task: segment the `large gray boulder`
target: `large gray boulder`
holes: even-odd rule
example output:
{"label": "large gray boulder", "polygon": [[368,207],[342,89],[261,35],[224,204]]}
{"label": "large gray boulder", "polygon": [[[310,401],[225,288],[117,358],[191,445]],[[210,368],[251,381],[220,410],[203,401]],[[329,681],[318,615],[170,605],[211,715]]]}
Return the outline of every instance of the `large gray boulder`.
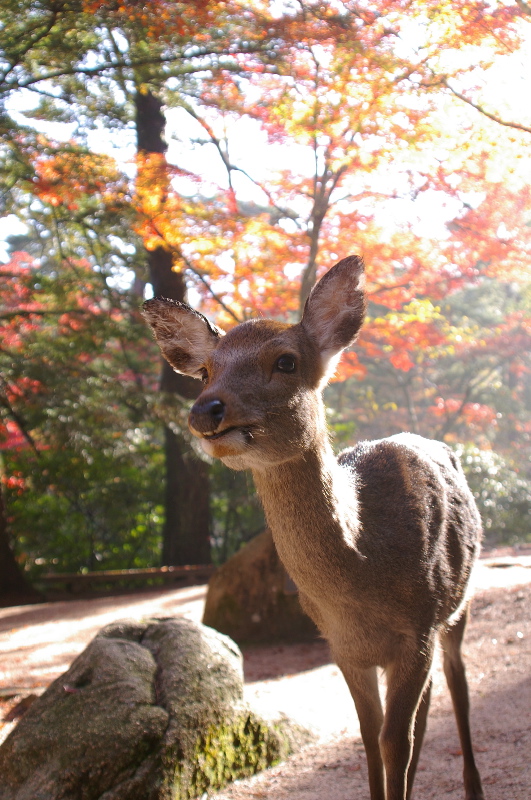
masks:
{"label": "large gray boulder", "polygon": [[209,582],[203,620],[205,624],[229,636],[239,644],[285,640],[293,641],[318,637],[318,632],[313,622],[302,610],[296,587],[289,578],[277,553],[270,530],[267,529],[252,540],[218,569]]}
{"label": "large gray boulder", "polygon": [[104,627],[74,663],[31,707],[0,748],[0,800],[181,800],[198,797],[207,789],[219,788],[231,780],[249,775],[279,761],[309,738],[306,733],[286,720],[266,721],[255,715],[243,702],[242,658],[238,648],[230,639],[211,629],[180,618],[120,622]]}

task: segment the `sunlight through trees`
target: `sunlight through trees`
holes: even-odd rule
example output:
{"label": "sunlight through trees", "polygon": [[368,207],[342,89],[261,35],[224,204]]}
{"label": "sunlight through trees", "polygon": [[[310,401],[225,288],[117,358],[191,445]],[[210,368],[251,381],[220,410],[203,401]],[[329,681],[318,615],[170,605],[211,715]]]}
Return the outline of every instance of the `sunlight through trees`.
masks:
{"label": "sunlight through trees", "polygon": [[[3,0],[0,32],[1,230],[7,249],[1,279],[0,440],[7,539],[20,565],[31,572],[127,567],[224,559],[259,530],[263,519],[244,477],[229,477],[202,460],[186,431],[186,411],[196,387],[163,367],[138,311],[143,298],[152,292],[192,303],[225,327],[260,314],[296,321],[316,278],[346,254],[358,253],[366,259],[370,301],[368,320],[355,352],[347,354],[326,394],[336,447],[406,429],[465,448],[485,517],[489,542],[527,538],[531,499],[530,347],[531,343],[531,177],[528,61],[531,47],[529,5],[518,2],[318,2],[202,2],[71,0]],[[513,494],[493,492],[492,474],[503,475]]]}

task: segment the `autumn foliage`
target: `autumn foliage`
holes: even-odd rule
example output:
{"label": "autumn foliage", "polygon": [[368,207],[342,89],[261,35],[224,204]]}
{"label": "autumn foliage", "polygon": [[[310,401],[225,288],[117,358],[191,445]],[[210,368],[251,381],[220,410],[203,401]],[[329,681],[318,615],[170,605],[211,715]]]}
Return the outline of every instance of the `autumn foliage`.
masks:
{"label": "autumn foliage", "polygon": [[[38,506],[75,510],[85,522],[87,558],[70,553],[73,566],[115,557],[123,530],[106,505],[113,533],[108,533],[94,493],[76,506],[80,491],[69,484],[59,456],[67,449],[80,485],[123,487],[126,475],[141,496],[140,478],[131,478],[133,461],[149,475],[146,504],[132,502],[129,532],[146,525],[153,536],[147,561],[154,558],[161,503],[160,420],[181,431],[186,414],[182,399],[159,396],[157,354],[137,312],[151,279],[146,262],[160,249],[186,283],[190,301],[225,327],[260,314],[296,322],[314,281],[336,261],[354,252],[365,257],[370,304],[366,323],[355,350],[345,356],[329,390],[330,417],[338,445],[405,429],[499,453],[523,480],[528,477],[531,452],[530,377],[531,333],[529,111],[503,81],[503,67],[512,75],[528,43],[529,13],[526,3],[445,2],[346,2],[248,3],[74,0],[38,4],[4,1],[1,68],[6,112],[1,118],[4,210],[22,221],[27,232],[13,242],[0,272],[3,381],[1,387],[4,478],[13,529],[35,557],[38,547],[28,532],[38,515],[25,517],[16,499],[22,491]],[[165,114],[148,147],[138,148],[138,97],[152,97]],[[222,520],[239,516],[225,487],[211,499],[217,515],[213,541],[225,537]],[[141,534],[128,538],[133,551]],[[30,477],[37,463],[40,479]]]}

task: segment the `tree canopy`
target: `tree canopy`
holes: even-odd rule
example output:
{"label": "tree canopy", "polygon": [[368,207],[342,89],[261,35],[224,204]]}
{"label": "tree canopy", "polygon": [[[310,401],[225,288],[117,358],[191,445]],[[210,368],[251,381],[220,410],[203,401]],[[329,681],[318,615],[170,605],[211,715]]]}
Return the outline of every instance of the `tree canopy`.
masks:
{"label": "tree canopy", "polygon": [[[184,477],[207,470],[186,434],[185,413],[194,389],[161,372],[157,352],[138,315],[140,301],[150,290],[188,300],[226,326],[261,313],[295,322],[317,277],[343,256],[359,252],[366,260],[370,302],[367,321],[355,352],[347,354],[327,395],[337,445],[407,429],[493,454],[515,478],[521,513],[528,513],[526,482],[530,481],[529,342],[531,323],[529,271],[531,216],[529,143],[531,117],[517,90],[527,82],[521,66],[529,48],[530,9],[525,3],[469,1],[427,2],[210,2],[47,0],[19,3],[3,0],[0,39],[1,214],[22,224],[24,233],[11,236],[2,279],[0,383],[4,495],[13,551],[27,568],[75,569],[153,564],[159,559],[195,557],[161,545],[161,526],[170,513],[169,498],[178,505],[173,539],[199,524],[189,513],[207,502]],[[217,466],[209,468],[212,521],[204,520],[216,552],[225,557],[262,524],[244,477],[227,479]],[[505,515],[502,534],[490,525],[492,536],[511,536]]]}

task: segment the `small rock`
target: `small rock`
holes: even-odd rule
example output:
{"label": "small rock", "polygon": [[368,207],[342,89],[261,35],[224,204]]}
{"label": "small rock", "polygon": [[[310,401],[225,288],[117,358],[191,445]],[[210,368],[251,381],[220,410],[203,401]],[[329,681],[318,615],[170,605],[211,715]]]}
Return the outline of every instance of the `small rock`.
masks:
{"label": "small rock", "polygon": [[251,541],[216,571],[209,582],[203,621],[207,625],[229,636],[240,644],[255,642],[269,642],[279,640],[294,641],[318,637],[318,632],[314,624],[301,608],[296,587],[287,574],[277,554],[271,532],[266,530]]}

